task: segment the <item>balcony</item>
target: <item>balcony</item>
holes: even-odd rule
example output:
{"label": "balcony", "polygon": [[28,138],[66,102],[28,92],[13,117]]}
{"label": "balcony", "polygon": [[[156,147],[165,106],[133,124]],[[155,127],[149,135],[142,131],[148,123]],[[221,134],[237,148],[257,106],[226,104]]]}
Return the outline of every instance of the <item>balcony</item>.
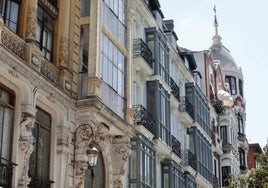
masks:
{"label": "balcony", "polygon": [[212,143],[215,147],[216,145],[216,139],[215,132],[212,130],[210,130],[210,138],[212,139]]}
{"label": "balcony", "polygon": [[192,168],[196,170],[196,158],[194,154],[188,149],[182,149],[181,151],[182,161],[182,165],[187,166],[191,166]]}
{"label": "balcony", "polygon": [[3,158],[1,158],[0,169],[0,187],[7,188],[11,187],[11,184],[13,172],[13,167],[18,165],[16,165],[16,164],[9,161]]}
{"label": "balcony", "polygon": [[3,26],[2,28],[2,32],[0,36],[1,36],[1,42],[10,52],[15,54],[18,57],[23,60],[25,59],[25,57],[26,43],[19,37],[8,28],[9,27]]}
{"label": "balcony", "polygon": [[134,114],[133,121],[134,125],[142,125],[152,133],[155,135],[156,134],[156,130],[155,123],[153,116],[141,105],[135,105],[133,106]]}
{"label": "balcony", "polygon": [[136,57],[142,57],[147,63],[152,70],[153,68],[153,55],[151,51],[148,47],[146,43],[140,38],[138,38],[133,40],[133,55],[134,59]]}
{"label": "balcony", "polygon": [[180,97],[180,101],[179,110],[181,112],[187,112],[193,119],[194,115],[193,107],[192,105],[185,96],[181,96],[183,97]]}
{"label": "balcony", "polygon": [[212,182],[213,188],[220,188],[219,180],[214,174],[212,177]]}
{"label": "balcony", "polygon": [[170,77],[170,85],[172,92],[171,92],[178,101],[180,101],[180,91],[179,87],[174,80]]}
{"label": "balcony", "polygon": [[47,178],[46,178],[39,176],[33,176],[32,178],[31,176],[31,181],[29,185],[29,188],[50,188],[52,183],[54,183],[54,181],[50,180]]}
{"label": "balcony", "polygon": [[[3,24],[3,25],[0,29],[0,36],[1,44],[8,52],[24,62],[27,62],[27,65],[30,66],[52,82],[58,86],[60,85],[59,78],[59,69],[52,64],[51,62],[47,61],[44,57],[40,57],[40,53],[36,54],[35,49],[31,49],[24,40],[20,38],[17,34],[13,32],[7,27]],[[17,66],[13,60],[12,63],[13,61],[12,67],[16,67]],[[7,64],[10,61],[6,61]]]}
{"label": "balcony", "polygon": [[181,144],[172,134],[172,152],[176,154],[180,159],[181,157]]}

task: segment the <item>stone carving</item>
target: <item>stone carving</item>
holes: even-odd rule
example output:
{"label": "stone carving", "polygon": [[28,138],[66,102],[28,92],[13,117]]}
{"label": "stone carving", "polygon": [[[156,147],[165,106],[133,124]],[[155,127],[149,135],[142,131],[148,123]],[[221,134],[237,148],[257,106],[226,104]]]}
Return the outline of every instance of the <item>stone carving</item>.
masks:
{"label": "stone carving", "polygon": [[24,59],[25,49],[25,45],[24,41],[19,38],[16,34],[10,31],[5,27],[4,26],[2,32],[1,36],[1,40],[2,44],[12,52],[22,59]]}
{"label": "stone carving", "polygon": [[31,63],[38,67],[39,67],[41,63],[41,59],[36,56],[37,55],[32,54],[31,59]]}
{"label": "stone carving", "polygon": [[28,14],[27,21],[27,26],[26,35],[26,39],[32,40],[36,40],[37,28],[37,8],[34,6],[30,6],[28,9],[27,16]]}
{"label": "stone carving", "polygon": [[127,166],[127,161],[130,155],[130,146],[129,139],[125,137],[116,137],[115,136],[114,141],[111,151],[112,153],[113,169],[114,187],[118,188],[122,188],[126,186],[123,185],[124,180],[124,176],[126,172]]}
{"label": "stone carving", "polygon": [[32,126],[34,125],[35,119],[34,117],[28,114],[24,114],[23,113],[22,118],[23,119],[20,124],[20,129],[19,146],[23,153],[22,170],[21,178],[20,178],[19,182],[19,186],[24,187],[28,185],[30,183],[31,179],[31,178],[28,177],[29,161],[30,156],[33,151],[33,146],[32,141],[33,143],[33,138],[31,130]]}
{"label": "stone carving", "polygon": [[88,149],[90,145],[95,144],[93,145],[99,144],[99,145],[104,141],[109,129],[108,128],[107,126],[102,123],[99,123],[95,121],[90,121],[88,122],[83,124],[78,127],[75,132],[75,178],[74,187],[78,188],[83,187],[84,183],[84,180],[85,172],[88,168],[86,152]]}
{"label": "stone carving", "polygon": [[67,37],[62,37],[60,43],[60,54],[59,58],[60,66],[69,67],[69,41]]}

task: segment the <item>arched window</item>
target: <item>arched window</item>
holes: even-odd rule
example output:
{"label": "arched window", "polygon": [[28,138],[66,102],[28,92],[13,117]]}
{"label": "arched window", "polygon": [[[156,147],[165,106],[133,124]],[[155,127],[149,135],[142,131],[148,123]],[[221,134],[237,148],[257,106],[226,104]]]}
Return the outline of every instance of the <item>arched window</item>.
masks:
{"label": "arched window", "polygon": [[230,91],[232,95],[236,95],[237,93],[236,78],[232,76],[226,76],[225,79],[225,83],[228,83],[230,88]]}
{"label": "arched window", "polygon": [[0,13],[2,16],[5,23],[12,31],[17,32],[18,26],[19,11],[20,7],[20,1],[22,0],[1,0],[0,3]]}
{"label": "arched window", "polygon": [[31,181],[29,187],[29,188],[42,187],[49,187],[49,184],[54,183],[49,179],[50,163],[50,149],[51,143],[50,145],[51,139],[51,115],[39,108],[37,108],[35,125],[32,128],[33,141],[34,149],[30,157],[29,168],[29,176],[31,177]]}

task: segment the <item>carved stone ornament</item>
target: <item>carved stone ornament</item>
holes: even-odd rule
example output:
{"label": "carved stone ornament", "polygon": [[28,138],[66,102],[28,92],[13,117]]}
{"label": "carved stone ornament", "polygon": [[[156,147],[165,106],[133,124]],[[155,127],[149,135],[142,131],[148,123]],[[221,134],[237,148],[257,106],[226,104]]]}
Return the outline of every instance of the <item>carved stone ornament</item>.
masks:
{"label": "carved stone ornament", "polygon": [[21,187],[25,187],[30,183],[31,179],[28,177],[29,161],[30,156],[33,151],[34,148],[32,142],[33,144],[33,138],[32,134],[31,129],[35,122],[35,118],[32,116],[27,114],[23,114],[21,123],[20,124],[20,132],[19,143],[19,147],[22,151],[23,156],[22,157],[23,161],[22,162],[22,172],[21,177],[19,180],[19,186]]}
{"label": "carved stone ornament", "polygon": [[88,168],[88,164],[87,157],[86,153],[92,143],[96,144],[100,144],[100,142],[103,142],[105,138],[108,133],[108,127],[101,123],[93,122],[95,121],[91,121],[89,122],[81,125],[76,129],[75,134],[75,171],[74,186],[75,188],[79,188],[84,186],[84,181],[85,173]]}
{"label": "carved stone ornament", "polygon": [[37,28],[37,11],[36,7],[32,6],[30,8],[29,6],[28,12],[27,23],[26,38],[32,40],[36,40]]}
{"label": "carved stone ornament", "polygon": [[122,188],[127,186],[125,185],[123,185],[124,179],[126,172],[127,166],[127,162],[131,152],[130,147],[129,139],[128,139],[124,137],[120,138],[115,138],[114,141],[112,148],[112,154],[113,172],[113,177],[114,187],[118,188]]}
{"label": "carved stone ornament", "polygon": [[64,37],[63,37],[60,42],[60,56],[59,58],[60,66],[69,67],[69,43],[68,38]]}

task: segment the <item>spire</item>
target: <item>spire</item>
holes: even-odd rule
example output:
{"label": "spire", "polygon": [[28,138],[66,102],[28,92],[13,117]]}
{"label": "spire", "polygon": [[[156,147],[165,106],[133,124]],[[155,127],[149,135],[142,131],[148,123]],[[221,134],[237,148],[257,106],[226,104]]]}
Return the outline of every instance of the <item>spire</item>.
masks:
{"label": "spire", "polygon": [[219,34],[218,33],[218,24],[216,12],[216,6],[215,4],[213,9],[214,11],[214,20],[215,34],[212,39],[213,39],[213,44],[221,44],[221,38]]}
{"label": "spire", "polygon": [[215,35],[218,35],[218,24],[216,12],[216,6],[214,3],[214,9],[213,7],[214,13],[214,23],[215,31]]}

